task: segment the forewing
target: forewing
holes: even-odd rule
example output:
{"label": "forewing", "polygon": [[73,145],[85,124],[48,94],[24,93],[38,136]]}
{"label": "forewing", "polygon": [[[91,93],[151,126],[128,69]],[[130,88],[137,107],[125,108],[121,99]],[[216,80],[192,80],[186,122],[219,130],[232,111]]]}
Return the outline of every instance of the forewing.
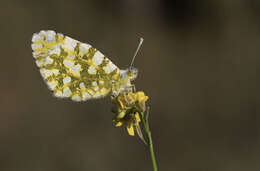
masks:
{"label": "forewing", "polygon": [[33,55],[36,61],[37,66],[40,68],[40,72],[45,81],[56,97],[66,98],[70,98],[75,101],[85,101],[89,99],[104,97],[111,91],[112,81],[117,81],[119,78],[119,68],[115,65],[99,51],[88,44],[82,43],[67,36],[64,36],[59,33],[57,34],[53,31],[41,31],[41,32],[34,34],[32,38],[32,43]]}

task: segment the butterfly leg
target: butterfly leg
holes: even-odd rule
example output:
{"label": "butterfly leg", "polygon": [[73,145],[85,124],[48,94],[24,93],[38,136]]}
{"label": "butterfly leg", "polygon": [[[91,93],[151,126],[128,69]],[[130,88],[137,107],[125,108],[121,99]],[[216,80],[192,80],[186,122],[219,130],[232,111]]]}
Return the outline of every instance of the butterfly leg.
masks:
{"label": "butterfly leg", "polygon": [[133,92],[136,92],[136,88],[134,84],[130,84],[132,85],[127,86],[126,90],[129,91],[132,89],[133,89]]}
{"label": "butterfly leg", "polygon": [[133,91],[136,92],[136,89],[135,84],[132,84]]}

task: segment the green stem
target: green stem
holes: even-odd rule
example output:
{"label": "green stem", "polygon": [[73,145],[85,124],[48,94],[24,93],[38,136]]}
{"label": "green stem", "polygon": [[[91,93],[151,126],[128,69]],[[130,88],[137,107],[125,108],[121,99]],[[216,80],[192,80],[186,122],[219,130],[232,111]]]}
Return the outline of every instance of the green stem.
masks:
{"label": "green stem", "polygon": [[[152,161],[153,169],[154,171],[158,171],[158,170],[155,157],[153,145],[151,133],[149,126],[148,119],[148,118],[147,116],[145,120],[144,117],[144,115],[141,111],[139,114],[141,117],[142,126],[144,127],[144,130],[147,136],[148,140],[149,149],[150,155]],[[146,116],[150,115],[149,114],[149,107],[147,110]]]}
{"label": "green stem", "polygon": [[147,134],[148,135],[148,139],[149,149],[150,155],[152,162],[154,171],[158,171],[156,161],[154,152],[152,139],[150,130]]}

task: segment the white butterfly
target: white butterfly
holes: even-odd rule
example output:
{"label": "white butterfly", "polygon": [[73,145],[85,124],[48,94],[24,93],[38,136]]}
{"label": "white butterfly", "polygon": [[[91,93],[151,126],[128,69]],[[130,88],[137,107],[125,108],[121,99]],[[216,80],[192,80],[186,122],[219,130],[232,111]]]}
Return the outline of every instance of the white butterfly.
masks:
{"label": "white butterfly", "polygon": [[36,64],[39,68],[41,74],[48,86],[53,92],[56,97],[64,98],[65,97],[70,98],[75,101],[85,101],[91,99],[103,97],[110,93],[114,96],[116,96],[123,91],[129,91],[133,86],[130,82],[137,77],[138,70],[132,66],[135,57],[143,41],[142,37],[129,69],[121,70],[99,51],[86,43],[82,43],[60,33],[56,33],[50,30],[48,31],[40,31],[39,33],[35,33],[32,38],[32,44],[33,56],[35,59]]}

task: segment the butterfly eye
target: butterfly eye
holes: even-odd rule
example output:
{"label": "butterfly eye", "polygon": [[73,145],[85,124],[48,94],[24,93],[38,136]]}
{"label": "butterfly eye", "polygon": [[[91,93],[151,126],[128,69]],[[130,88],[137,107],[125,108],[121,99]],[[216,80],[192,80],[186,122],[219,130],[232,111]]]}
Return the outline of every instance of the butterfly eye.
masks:
{"label": "butterfly eye", "polygon": [[132,66],[130,68],[129,66],[129,71],[133,73],[136,73],[137,72],[137,68],[136,68]]}
{"label": "butterfly eye", "polygon": [[131,68],[130,66],[128,70],[129,74],[129,75],[131,79],[132,80],[136,78],[138,73],[138,69],[134,67],[131,66]]}

